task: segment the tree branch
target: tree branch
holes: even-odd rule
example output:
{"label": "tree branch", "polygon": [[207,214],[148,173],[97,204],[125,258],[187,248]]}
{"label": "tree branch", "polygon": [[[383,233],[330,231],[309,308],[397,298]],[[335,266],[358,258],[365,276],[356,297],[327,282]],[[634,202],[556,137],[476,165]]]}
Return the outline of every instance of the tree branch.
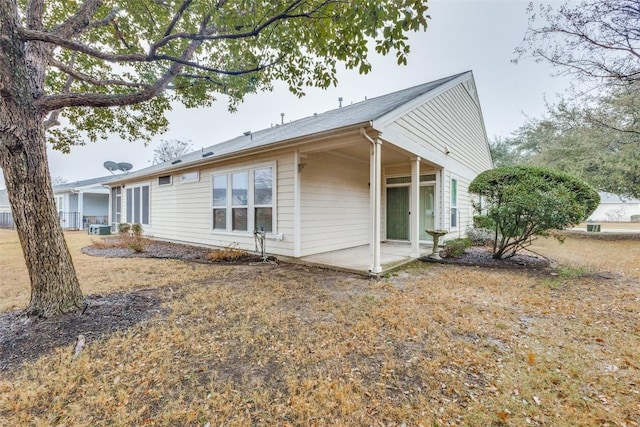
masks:
{"label": "tree branch", "polygon": [[146,88],[150,85],[139,83],[129,82],[117,79],[111,79],[101,80],[75,70],[72,66],[68,66],[59,61],[53,60],[50,61],[50,65],[57,68],[61,71],[77,80],[78,80],[97,86],[106,86],[113,85],[134,88]]}
{"label": "tree branch", "polygon": [[[62,38],[70,38],[75,35],[80,33],[89,27],[91,24],[90,20],[97,11],[104,1],[101,0],[85,0],[76,13],[70,17],[64,22],[54,28],[52,32],[55,36]],[[105,18],[105,19],[109,18],[109,15]]]}

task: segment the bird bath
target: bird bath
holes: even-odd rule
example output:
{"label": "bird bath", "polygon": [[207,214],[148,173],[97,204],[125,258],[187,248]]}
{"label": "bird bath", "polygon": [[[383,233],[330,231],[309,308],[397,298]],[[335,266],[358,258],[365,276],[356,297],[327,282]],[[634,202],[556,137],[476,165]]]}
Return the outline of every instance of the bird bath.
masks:
{"label": "bird bath", "polygon": [[447,234],[449,232],[446,230],[441,230],[435,229],[437,230],[425,230],[427,234],[431,235],[433,239],[433,249],[432,253],[427,257],[429,258],[439,260],[442,258],[439,255],[438,246],[440,237],[441,237]]}

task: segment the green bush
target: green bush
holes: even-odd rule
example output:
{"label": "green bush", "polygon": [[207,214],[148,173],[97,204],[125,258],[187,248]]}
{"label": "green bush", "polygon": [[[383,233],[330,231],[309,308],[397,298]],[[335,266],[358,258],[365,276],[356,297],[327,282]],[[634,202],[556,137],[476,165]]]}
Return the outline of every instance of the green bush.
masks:
{"label": "green bush", "polygon": [[447,258],[454,258],[463,255],[468,248],[472,247],[472,241],[468,238],[456,238],[458,239],[453,239],[446,242],[444,248],[445,253]]}
{"label": "green bush", "polygon": [[640,222],[640,215],[631,215],[630,219],[632,223],[633,222]]}
{"label": "green bush", "polygon": [[473,224],[474,228],[481,229],[486,229],[490,230],[494,229],[495,225],[494,221],[489,217],[486,215],[477,215],[473,217]]}
{"label": "green bush", "polygon": [[[578,224],[586,219],[596,208],[600,201],[598,193],[588,184],[577,178],[562,172],[542,167],[526,166],[508,166],[486,171],[478,175],[469,186],[469,191],[482,197],[488,218],[494,223],[495,236],[493,247],[493,258],[511,257],[530,244],[532,237],[536,235],[548,236],[551,230],[559,230]],[[475,206],[477,212],[481,207]]]}

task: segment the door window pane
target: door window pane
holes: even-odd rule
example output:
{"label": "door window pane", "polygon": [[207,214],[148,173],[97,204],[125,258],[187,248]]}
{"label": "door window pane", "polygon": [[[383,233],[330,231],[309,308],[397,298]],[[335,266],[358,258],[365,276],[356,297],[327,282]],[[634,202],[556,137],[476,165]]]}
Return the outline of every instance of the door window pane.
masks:
{"label": "door window pane", "polygon": [[387,239],[404,240],[408,240],[409,236],[409,187],[387,187]]}
{"label": "door window pane", "polygon": [[435,187],[431,185],[420,187],[419,213],[420,217],[419,232],[420,240],[432,241],[432,237],[427,234],[425,230],[435,228],[435,216],[434,193]]}

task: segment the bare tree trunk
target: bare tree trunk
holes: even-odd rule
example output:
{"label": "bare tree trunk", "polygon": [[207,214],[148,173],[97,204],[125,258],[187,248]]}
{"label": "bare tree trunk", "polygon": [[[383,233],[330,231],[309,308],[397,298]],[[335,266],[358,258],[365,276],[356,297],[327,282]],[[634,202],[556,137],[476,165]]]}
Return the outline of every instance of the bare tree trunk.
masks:
{"label": "bare tree trunk", "polygon": [[0,145],[0,161],[3,171],[13,215],[31,282],[31,301],[24,313],[30,317],[49,317],[57,314],[71,312],[81,307],[83,297],[69,251],[64,238],[53,196],[46,152],[46,144],[41,114],[23,114],[19,111],[9,117],[8,110],[4,110],[0,116],[0,122],[13,128],[12,137],[4,133]]}

